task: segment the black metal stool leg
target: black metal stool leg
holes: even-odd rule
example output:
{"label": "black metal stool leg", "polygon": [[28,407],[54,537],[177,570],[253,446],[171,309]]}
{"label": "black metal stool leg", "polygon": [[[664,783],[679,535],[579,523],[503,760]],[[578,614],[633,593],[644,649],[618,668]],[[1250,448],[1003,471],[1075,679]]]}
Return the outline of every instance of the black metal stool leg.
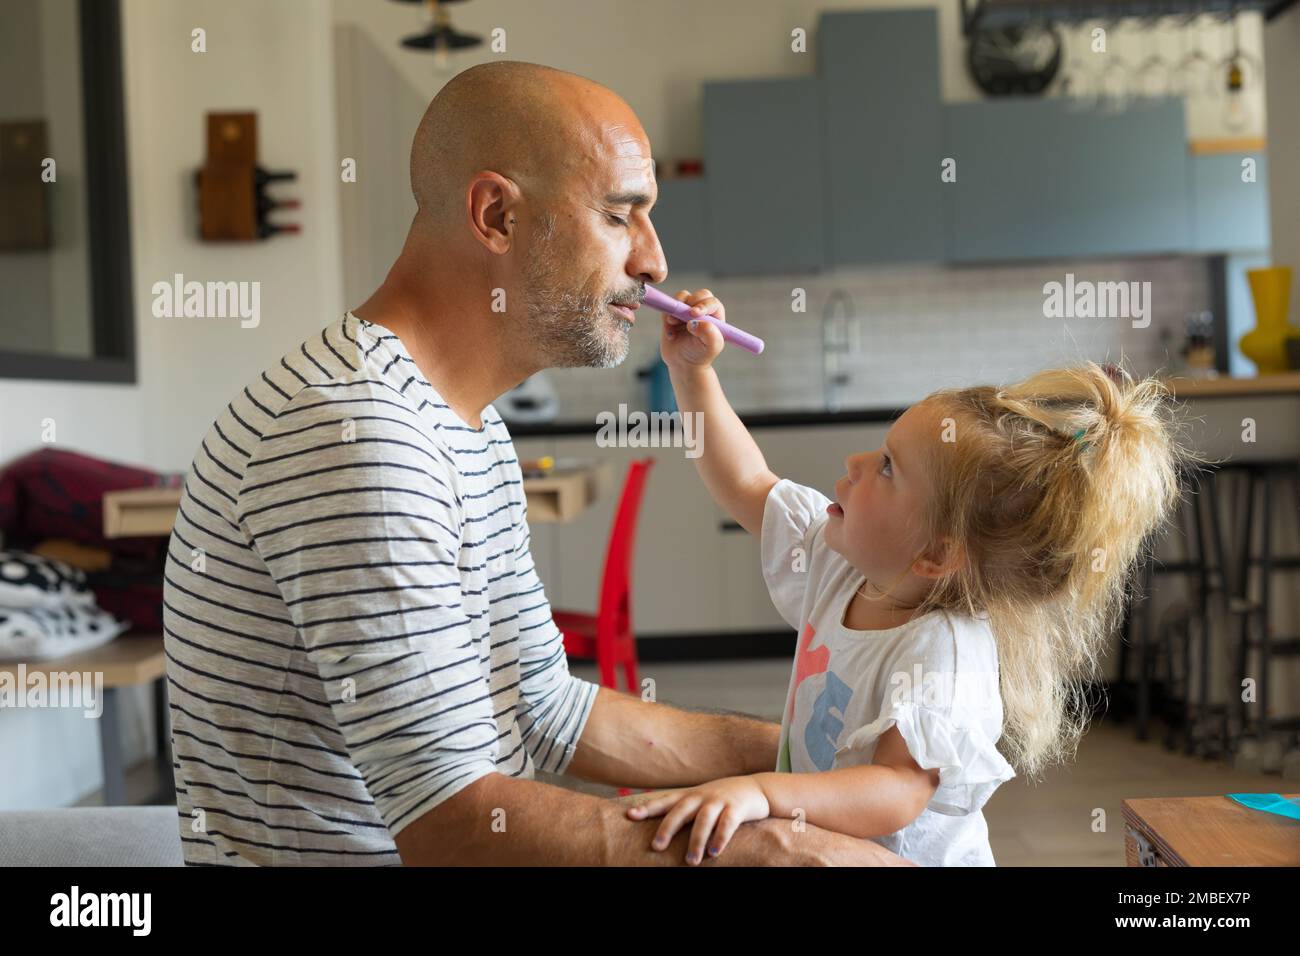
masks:
{"label": "black metal stool leg", "polygon": [[1260,643],[1257,705],[1259,716],[1261,744],[1266,744],[1273,737],[1268,703],[1271,656],[1271,587],[1272,565],[1271,541],[1272,503],[1272,476],[1266,472],[1262,477],[1263,490],[1260,567],[1260,598],[1257,611],[1258,631]]}
{"label": "black metal stool leg", "polygon": [[[1208,492],[1206,503],[1209,514],[1210,547],[1218,577],[1219,608],[1223,615],[1225,630],[1229,623],[1227,608],[1232,593],[1230,572],[1225,559],[1220,514],[1218,490],[1218,475],[1214,470],[1206,473],[1205,486]],[[1203,665],[1201,687],[1201,699],[1204,710],[1203,715],[1206,719],[1218,707],[1210,704],[1210,672],[1211,638],[1208,628],[1203,637],[1202,650]],[[1230,746],[1229,727],[1230,701],[1222,706],[1219,734],[1219,753],[1226,754]]]}
{"label": "black metal stool leg", "polygon": [[1139,628],[1140,636],[1138,647],[1138,671],[1136,736],[1138,740],[1145,741],[1149,737],[1151,662],[1151,650],[1154,645],[1153,635],[1154,629],[1154,603],[1151,598],[1154,558],[1143,563],[1140,605],[1141,624]]}
{"label": "black metal stool leg", "polygon": [[1190,626],[1185,653],[1188,702],[1186,710],[1188,725],[1185,741],[1185,751],[1189,756],[1195,752],[1197,734],[1203,731],[1203,724],[1209,705],[1209,672],[1211,664],[1210,646],[1211,642],[1210,596],[1212,589],[1210,567],[1211,546],[1208,541],[1204,508],[1214,508],[1212,475],[1200,474],[1198,478],[1196,498],[1193,502],[1193,531],[1197,543],[1195,560],[1197,567],[1195,614],[1197,645],[1200,661],[1198,679],[1194,686],[1191,668],[1193,635]]}
{"label": "black metal stool leg", "polygon": [[1123,703],[1116,716],[1121,722],[1125,719],[1132,702],[1129,685],[1129,663],[1134,627],[1134,600],[1130,596],[1125,603],[1123,619],[1120,628],[1120,636],[1118,652],[1116,685],[1121,690]]}
{"label": "black metal stool leg", "polygon": [[[1252,732],[1249,710],[1244,697],[1244,686],[1248,676],[1251,622],[1248,603],[1251,583],[1250,544],[1253,533],[1253,524],[1256,475],[1252,472],[1245,475],[1245,494],[1244,517],[1238,532],[1236,544],[1237,585],[1234,594],[1236,610],[1239,615],[1237,667],[1237,683],[1234,694],[1238,715],[1238,741]],[[1234,750],[1238,749],[1238,743],[1234,741]]]}

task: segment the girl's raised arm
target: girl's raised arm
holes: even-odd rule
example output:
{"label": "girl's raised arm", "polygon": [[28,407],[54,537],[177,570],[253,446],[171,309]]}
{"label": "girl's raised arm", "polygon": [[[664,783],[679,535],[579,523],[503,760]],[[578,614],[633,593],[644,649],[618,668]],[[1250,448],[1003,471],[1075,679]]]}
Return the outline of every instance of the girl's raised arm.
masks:
{"label": "girl's raised arm", "polygon": [[[716,502],[751,534],[760,534],[767,495],[779,479],[768,467],[761,452],[727,400],[711,363],[725,345],[721,333],[709,321],[685,324],[665,314],[661,336],[661,352],[668,368],[681,414],[702,413],[702,429],[697,433],[701,453],[695,462],[705,485]],[[700,315],[712,315],[725,322],[725,307],[707,288],[694,293],[678,292],[676,298],[695,307]]]}

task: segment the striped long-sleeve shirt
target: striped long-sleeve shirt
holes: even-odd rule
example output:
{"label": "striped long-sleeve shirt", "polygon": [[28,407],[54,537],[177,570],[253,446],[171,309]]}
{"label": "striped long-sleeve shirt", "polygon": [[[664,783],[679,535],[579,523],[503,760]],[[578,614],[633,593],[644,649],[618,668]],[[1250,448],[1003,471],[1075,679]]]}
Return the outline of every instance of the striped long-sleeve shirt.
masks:
{"label": "striped long-sleeve shirt", "polygon": [[392,331],[348,313],[266,370],[231,401],[204,436],[188,475],[170,543],[165,580],[164,627],[179,823],[187,864],[398,864],[395,834],[473,781],[491,772],[530,778],[536,768],[560,773],[572,757],[597,689],[569,673],[559,633],[531,557],[520,469],[505,424],[489,405],[479,431],[468,426],[441,400]]}

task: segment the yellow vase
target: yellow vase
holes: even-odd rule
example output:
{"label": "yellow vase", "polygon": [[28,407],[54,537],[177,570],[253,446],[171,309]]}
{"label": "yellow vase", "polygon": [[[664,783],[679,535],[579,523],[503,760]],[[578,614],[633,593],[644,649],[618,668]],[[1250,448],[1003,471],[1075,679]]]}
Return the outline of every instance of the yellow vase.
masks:
{"label": "yellow vase", "polygon": [[1242,353],[1256,363],[1259,375],[1288,372],[1286,340],[1289,336],[1300,336],[1300,330],[1287,323],[1292,270],[1288,267],[1276,266],[1247,271],[1256,313],[1256,328],[1245,334],[1239,342]]}

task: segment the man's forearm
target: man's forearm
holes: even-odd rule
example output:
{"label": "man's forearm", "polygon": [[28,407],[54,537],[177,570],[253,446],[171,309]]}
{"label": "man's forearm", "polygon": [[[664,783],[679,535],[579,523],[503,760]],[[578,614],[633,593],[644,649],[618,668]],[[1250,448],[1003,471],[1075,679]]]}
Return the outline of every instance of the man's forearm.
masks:
{"label": "man's forearm", "polygon": [[[623,804],[533,781],[489,773],[402,830],[395,839],[399,853],[405,865],[649,865],[666,866],[683,865],[690,828],[684,828],[664,851],[650,850],[650,843],[660,820],[630,821]],[[706,865],[907,865],[904,861],[875,844],[808,826],[795,833],[788,820],[770,819],[740,826],[724,854]]]}
{"label": "man's forearm", "polygon": [[775,768],[780,730],[779,725],[749,717],[688,712],[664,704],[647,702],[607,688],[600,688],[567,773],[589,781],[627,787],[665,787],[692,786],[718,778],[766,771]]}

